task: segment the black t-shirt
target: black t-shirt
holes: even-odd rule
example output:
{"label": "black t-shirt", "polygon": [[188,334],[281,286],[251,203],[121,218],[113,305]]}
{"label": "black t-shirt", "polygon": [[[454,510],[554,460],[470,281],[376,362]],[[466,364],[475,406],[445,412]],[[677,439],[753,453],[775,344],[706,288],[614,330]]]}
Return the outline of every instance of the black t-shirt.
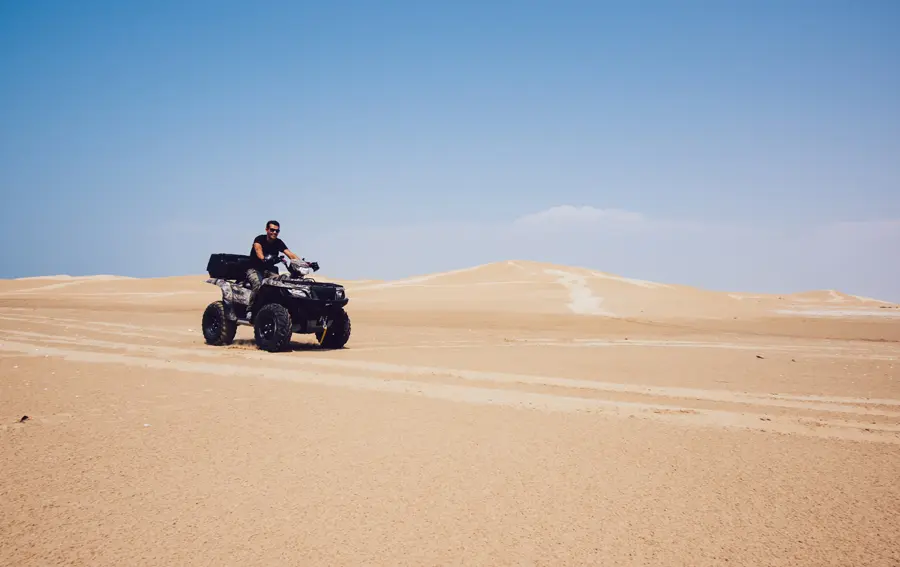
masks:
{"label": "black t-shirt", "polygon": [[[262,246],[263,256],[271,255],[275,255],[287,249],[287,246],[279,237],[271,241],[268,239],[266,234],[261,234],[254,239],[254,245],[258,243]],[[262,260],[259,259],[254,246],[251,246],[250,254],[251,260],[251,264],[254,268],[261,269],[265,266]]]}

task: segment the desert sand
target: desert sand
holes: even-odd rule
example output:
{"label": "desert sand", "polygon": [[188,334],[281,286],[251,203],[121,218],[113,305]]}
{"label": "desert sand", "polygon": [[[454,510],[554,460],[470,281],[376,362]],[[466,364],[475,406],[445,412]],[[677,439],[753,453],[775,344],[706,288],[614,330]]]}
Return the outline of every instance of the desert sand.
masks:
{"label": "desert sand", "polygon": [[291,352],[271,354],[256,349],[250,327],[240,327],[234,345],[206,346],[199,327],[203,308],[221,294],[203,275],[154,279],[51,277],[0,281],[0,565],[486,565],[897,566],[900,558],[900,307],[827,289],[787,295],[711,291],[646,281],[575,267],[512,261],[393,281],[346,281],[353,334],[345,350],[324,351],[307,335],[295,335]]}

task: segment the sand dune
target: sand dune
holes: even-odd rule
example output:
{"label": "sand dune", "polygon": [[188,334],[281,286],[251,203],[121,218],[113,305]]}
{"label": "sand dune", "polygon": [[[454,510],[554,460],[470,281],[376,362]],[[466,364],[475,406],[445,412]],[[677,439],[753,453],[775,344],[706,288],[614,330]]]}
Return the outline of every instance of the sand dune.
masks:
{"label": "sand dune", "polygon": [[[372,305],[389,305],[397,309],[435,309],[452,311],[467,310],[530,313],[591,315],[630,318],[718,318],[731,316],[826,315],[894,316],[900,313],[897,305],[884,301],[851,295],[832,290],[820,290],[784,295],[729,293],[634,279],[588,269],[525,261],[507,261],[390,281],[332,279],[327,275],[313,274],[313,278],[325,281],[336,281],[345,285],[352,296]],[[115,276],[82,277],[54,276],[3,281],[0,287],[0,298],[53,291],[61,297],[165,297],[194,294],[216,295],[217,289],[202,284],[206,276],[202,275],[147,279],[123,278]]]}
{"label": "sand dune", "polygon": [[826,289],[785,295],[718,292],[637,279],[576,267],[512,260],[392,281],[346,281],[354,332],[346,350],[322,351],[309,336],[295,336],[290,352],[271,354],[255,349],[252,329],[242,327],[234,344],[221,348],[204,345],[199,326],[203,307],[220,296],[204,274],[155,279],[50,277],[0,281],[0,494],[0,564],[8,565],[698,565],[900,565],[900,334],[897,305]]}
{"label": "sand dune", "polygon": [[135,279],[128,276],[124,276],[104,274],[76,276],[72,276],[67,274],[59,274],[57,275],[53,275],[35,276],[16,278],[16,281],[47,280],[83,281],[112,280],[124,280]]}
{"label": "sand dune", "polygon": [[391,305],[395,308],[421,309],[426,305],[433,309],[519,312],[588,315],[627,318],[697,318],[750,317],[787,315],[900,316],[900,312],[894,304],[831,291],[781,295],[727,293],[629,278],[588,269],[522,261],[509,261],[489,264],[453,271],[372,284],[345,283],[354,295],[372,303]]}

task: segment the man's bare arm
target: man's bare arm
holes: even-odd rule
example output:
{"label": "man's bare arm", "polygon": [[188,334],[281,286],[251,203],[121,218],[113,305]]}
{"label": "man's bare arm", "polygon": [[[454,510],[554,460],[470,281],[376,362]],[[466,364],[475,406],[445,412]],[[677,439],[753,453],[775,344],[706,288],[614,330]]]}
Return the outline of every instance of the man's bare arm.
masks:
{"label": "man's bare arm", "polygon": [[286,248],[285,247],[284,254],[290,258],[295,260],[299,259],[299,257],[293,253],[293,252]]}
{"label": "man's bare arm", "polygon": [[265,258],[263,254],[262,246],[257,242],[256,241],[253,245],[254,250],[256,254],[260,260],[264,260]]}

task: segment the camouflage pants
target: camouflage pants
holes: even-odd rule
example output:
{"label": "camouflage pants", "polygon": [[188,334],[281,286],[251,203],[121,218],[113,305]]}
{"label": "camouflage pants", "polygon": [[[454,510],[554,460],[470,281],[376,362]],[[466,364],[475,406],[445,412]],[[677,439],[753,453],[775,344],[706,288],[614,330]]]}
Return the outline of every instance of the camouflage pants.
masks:
{"label": "camouflage pants", "polygon": [[247,269],[246,276],[252,287],[252,292],[254,296],[261,286],[262,280],[270,277],[274,277],[278,275],[277,273],[266,270]]}

